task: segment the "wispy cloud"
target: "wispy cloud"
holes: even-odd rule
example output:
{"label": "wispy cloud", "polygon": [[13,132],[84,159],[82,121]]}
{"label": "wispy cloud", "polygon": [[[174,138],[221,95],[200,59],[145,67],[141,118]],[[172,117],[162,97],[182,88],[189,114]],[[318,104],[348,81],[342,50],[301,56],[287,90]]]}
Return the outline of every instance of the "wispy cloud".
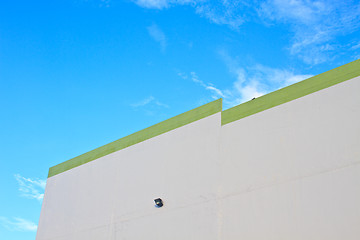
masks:
{"label": "wispy cloud", "polygon": [[191,72],[190,74],[191,78],[192,81],[198,84],[204,88],[212,93],[212,98],[215,99],[219,98],[220,97],[225,98],[226,93],[227,94],[226,90],[225,92],[221,90],[220,89],[215,87],[214,84],[210,83],[207,83],[199,79],[199,78],[195,72]]}
{"label": "wispy cloud", "polygon": [[228,93],[225,89],[225,91],[221,90],[214,85],[214,84],[202,81],[198,76],[196,72],[190,72],[190,74],[187,74],[183,72],[179,72],[178,75],[180,77],[185,80],[189,79],[193,82],[202,87],[211,93],[211,97],[212,99],[225,98]]}
{"label": "wispy cloud", "polygon": [[19,174],[15,174],[14,176],[17,181],[19,186],[19,190],[21,194],[21,196],[32,199],[37,199],[38,201],[42,201],[44,195],[44,191],[46,183],[46,180],[36,179],[26,178],[22,176]]}
{"label": "wispy cloud", "polygon": [[263,2],[258,10],[260,16],[271,21],[289,24],[294,35],[289,50],[291,54],[299,57],[309,64],[318,64],[326,61],[332,58],[335,51],[340,49],[344,50],[348,50],[347,46],[336,43],[336,37],[352,33],[360,28],[360,5],[358,0],[339,1],[333,0],[320,0],[316,1],[300,0],[293,1],[283,0],[268,0]]}
{"label": "wispy cloud", "polygon": [[159,101],[154,97],[152,96],[150,96],[146,98],[132,104],[130,105],[135,108],[142,107],[149,105],[155,105],[161,107],[169,108],[169,106],[168,105],[163,103]]}
{"label": "wispy cloud", "polygon": [[227,25],[234,29],[238,29],[243,23],[249,19],[249,14],[250,16],[252,11],[254,13],[252,1],[244,0],[222,0],[220,1],[202,1],[195,5],[196,13],[200,14],[201,16],[205,17],[215,24],[223,25]]}
{"label": "wispy cloud", "polygon": [[[239,78],[235,81],[234,81],[231,87],[225,89],[221,89],[217,87],[213,84],[200,80],[195,72],[190,72],[190,78],[193,82],[198,84],[200,86],[205,90],[207,90],[210,94],[211,99],[223,98],[224,108],[228,108],[246,101],[251,99],[255,97],[258,97],[266,93],[260,89],[258,81],[246,81],[245,76],[236,76]],[[188,79],[187,77],[183,79]]]}
{"label": "wispy cloud", "polygon": [[243,23],[245,18],[246,18],[245,13],[249,11],[251,1],[245,0],[185,0],[133,0],[137,5],[144,8],[157,9],[162,9],[167,8],[178,5],[189,5],[194,7],[196,13],[210,20],[211,22],[222,25],[228,25],[233,28],[236,29]]}
{"label": "wispy cloud", "polygon": [[150,103],[156,99],[152,96],[149,97],[144,99],[138,102],[131,104],[132,107],[139,107],[144,106]]}
{"label": "wispy cloud", "polygon": [[[360,29],[360,5],[358,0],[349,0],[345,1],[331,0],[319,0],[315,1],[303,0],[268,0],[260,1],[238,0],[149,0],[134,0],[136,4],[144,8],[163,9],[178,5],[188,5],[192,6],[197,14],[208,19],[215,24],[226,25],[233,29],[237,29],[246,22],[263,20],[266,25],[273,23],[282,23],[289,27],[292,35],[288,48],[290,54],[301,59],[306,63],[312,65],[323,63],[336,57],[335,53],[339,51],[349,51],[353,50],[345,44],[340,44],[336,41],[338,37],[344,36]],[[161,45],[164,50],[166,45],[166,40],[160,40],[164,37],[161,33],[155,38]],[[154,26],[154,35],[156,35],[156,29]]]}
{"label": "wispy cloud", "polygon": [[10,219],[9,218],[0,216],[0,224],[5,228],[10,231],[28,231],[35,232],[37,229],[37,225],[33,222],[22,218],[16,217],[14,217]]}
{"label": "wispy cloud", "polygon": [[166,49],[167,43],[167,39],[163,31],[162,31],[155,23],[148,27],[147,28],[148,32],[151,37],[157,42],[160,44],[161,51],[164,52]]}
{"label": "wispy cloud", "polygon": [[129,105],[133,108],[134,111],[141,111],[147,115],[151,116],[156,115],[158,115],[164,111],[164,108],[168,108],[170,107],[166,104],[161,102],[154,97],[153,96],[149,96],[139,101],[135,102]]}
{"label": "wispy cloud", "polygon": [[358,43],[353,44],[350,48],[353,50],[355,50],[360,49],[360,42],[356,42]]}
{"label": "wispy cloud", "polygon": [[265,66],[260,64],[256,64],[251,66],[243,67],[225,51],[221,51],[220,54],[229,71],[233,75],[234,80],[228,88],[222,89],[218,88],[214,84],[201,80],[195,72],[192,72],[188,75],[184,73],[177,73],[180,77],[186,80],[190,79],[195,83],[202,87],[206,90],[210,92],[210,96],[212,99],[223,98],[224,107],[228,108],[261,96],[268,93],[292,84],[311,77],[314,76],[309,74],[295,74],[293,70],[273,68]]}
{"label": "wispy cloud", "polygon": [[169,7],[169,4],[173,1],[165,0],[134,0],[134,1],[138,6],[146,8],[157,9],[161,9]]}

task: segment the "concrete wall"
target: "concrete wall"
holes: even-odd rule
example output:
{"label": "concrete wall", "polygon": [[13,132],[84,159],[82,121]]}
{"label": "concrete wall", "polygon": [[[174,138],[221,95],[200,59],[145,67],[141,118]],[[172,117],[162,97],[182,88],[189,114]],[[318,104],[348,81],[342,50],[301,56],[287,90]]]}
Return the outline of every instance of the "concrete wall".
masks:
{"label": "concrete wall", "polygon": [[360,76],[353,79],[234,122],[224,125],[221,131],[221,195],[222,239],[308,239],[360,239],[360,109]]}
{"label": "concrete wall", "polygon": [[[216,175],[220,135],[221,113],[218,113],[116,152],[96,160],[49,178],[47,182],[37,237],[38,240],[53,239],[65,240],[120,239],[198,239],[203,238],[216,240],[217,222],[216,202],[212,201],[216,198],[216,183],[214,176]],[[159,197],[164,200],[164,207],[155,209],[153,200]]]}
{"label": "concrete wall", "polygon": [[[360,238],[360,76],[298,99],[221,126],[221,113],[217,113],[187,125],[48,178],[39,225],[37,240],[71,240],[170,239],[249,239],[259,240],[280,239],[339,239],[356,240]],[[153,199],[160,197],[164,200],[164,207],[155,209]]]}

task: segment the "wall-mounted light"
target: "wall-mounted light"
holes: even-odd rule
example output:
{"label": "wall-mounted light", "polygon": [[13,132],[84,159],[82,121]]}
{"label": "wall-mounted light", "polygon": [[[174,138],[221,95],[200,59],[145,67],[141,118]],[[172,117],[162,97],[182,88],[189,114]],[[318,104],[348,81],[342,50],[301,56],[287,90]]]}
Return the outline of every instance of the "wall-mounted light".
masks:
{"label": "wall-mounted light", "polygon": [[161,207],[163,206],[163,202],[161,198],[158,198],[154,200],[156,207],[160,208]]}

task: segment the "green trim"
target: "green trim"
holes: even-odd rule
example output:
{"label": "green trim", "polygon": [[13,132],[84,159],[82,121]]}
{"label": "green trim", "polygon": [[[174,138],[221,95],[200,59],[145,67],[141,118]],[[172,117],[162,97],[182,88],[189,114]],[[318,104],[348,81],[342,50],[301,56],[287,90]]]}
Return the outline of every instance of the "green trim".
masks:
{"label": "green trim", "polygon": [[299,98],[334,85],[356,77],[360,75],[360,59],[339,67],[310,78],[260,97],[226,110],[222,112],[222,125],[224,125],[243,118],[265,110],[282,104]]}
{"label": "green trim", "polygon": [[176,116],[142,130],[110,143],[76,157],[52,167],[49,170],[48,178],[61,173],[109,154],[146,140],[170,131],[188,124],[206,117],[222,111],[222,98],[214,101],[189,111]]}

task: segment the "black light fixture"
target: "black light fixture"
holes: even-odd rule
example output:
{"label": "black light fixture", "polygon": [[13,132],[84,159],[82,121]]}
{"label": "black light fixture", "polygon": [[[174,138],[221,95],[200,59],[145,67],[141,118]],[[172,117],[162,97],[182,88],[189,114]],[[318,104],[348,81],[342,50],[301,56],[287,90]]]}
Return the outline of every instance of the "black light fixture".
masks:
{"label": "black light fixture", "polygon": [[156,207],[160,208],[161,207],[163,206],[163,202],[161,198],[158,198],[154,200]]}

